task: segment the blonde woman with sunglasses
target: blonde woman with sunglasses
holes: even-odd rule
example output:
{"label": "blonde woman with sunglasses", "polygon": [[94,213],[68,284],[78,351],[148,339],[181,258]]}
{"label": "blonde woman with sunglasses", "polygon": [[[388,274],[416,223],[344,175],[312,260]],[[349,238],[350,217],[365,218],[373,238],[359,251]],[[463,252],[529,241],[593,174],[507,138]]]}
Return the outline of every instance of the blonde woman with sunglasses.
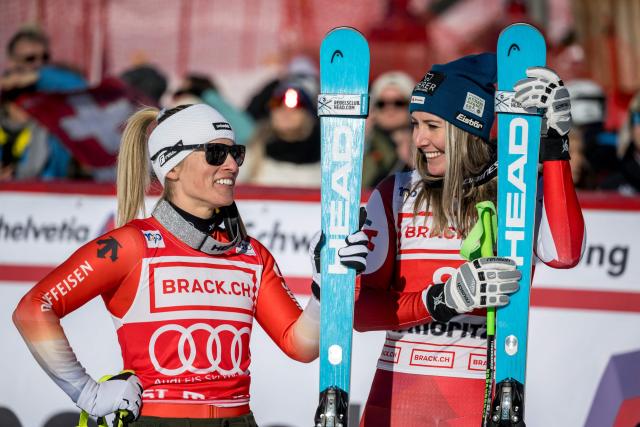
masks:
{"label": "blonde woman with sunglasses", "polygon": [[[118,164],[118,228],[86,244],[40,282],[20,302],[14,314],[15,323],[39,364],[81,409],[96,417],[114,418],[113,412],[125,409],[133,426],[257,426],[250,409],[250,337],[256,320],[285,354],[300,362],[310,362],[318,356],[319,301],[312,297],[303,311],[286,285],[273,257],[261,243],[247,235],[234,201],[235,180],[245,156],[244,146],[236,145],[233,131],[227,120],[214,109],[203,104],[180,106],[162,113],[150,107],[131,116],[124,133]],[[97,296],[101,296],[113,319],[121,349],[124,369],[132,370],[100,384],[90,377],[77,359],[60,324],[60,319]],[[144,210],[144,197],[149,181],[149,162],[164,191],[150,217],[136,219]]]}

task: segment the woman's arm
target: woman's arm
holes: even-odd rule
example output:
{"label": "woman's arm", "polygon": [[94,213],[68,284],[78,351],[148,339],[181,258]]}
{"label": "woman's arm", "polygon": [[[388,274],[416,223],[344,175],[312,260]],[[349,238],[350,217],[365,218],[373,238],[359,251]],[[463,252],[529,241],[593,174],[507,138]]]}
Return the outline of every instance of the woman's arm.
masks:
{"label": "woman's arm", "polygon": [[255,318],[270,337],[283,352],[293,359],[302,362],[310,362],[318,358],[319,344],[320,305],[312,296],[304,312],[287,286],[273,257],[268,250],[254,240],[255,248],[262,255],[263,263],[263,270],[260,287],[256,304]]}
{"label": "woman's arm", "polygon": [[38,283],[22,298],[13,314],[13,320],[29,349],[39,364],[52,379],[61,388],[76,402],[85,386],[91,379],[77,359],[60,324],[60,319],[100,294],[108,293],[117,287],[122,279],[140,260],[139,242],[132,233],[141,234],[136,230],[126,226],[106,234],[84,245]]}
{"label": "woman's arm", "polygon": [[427,289],[416,292],[398,292],[392,289],[384,290],[371,287],[356,286],[356,314],[353,328],[360,332],[383,330],[404,329],[431,321],[432,317],[426,307]]}
{"label": "woman's arm", "polygon": [[539,225],[537,231],[536,255],[543,262],[552,268],[572,268],[579,262],[584,249],[586,238],[584,221],[573,183],[569,160],[549,160],[543,162],[542,189],[542,204],[539,208]]}
{"label": "woman's arm", "polygon": [[561,79],[553,70],[543,67],[531,67],[526,70],[526,78],[514,84],[515,100],[525,108],[538,108],[544,111],[541,130],[540,157],[543,166],[542,181],[542,202],[536,211],[537,235],[536,254],[541,261],[553,268],[572,268],[580,261],[585,242],[584,222],[573,183],[569,160],[569,142],[568,133],[572,126],[570,94]]}
{"label": "woman's arm", "polygon": [[354,327],[357,331],[384,330],[404,328],[427,322],[432,319],[425,306],[425,291],[413,292],[399,292],[394,289],[394,279],[397,245],[396,221],[392,205],[392,201],[396,182],[395,177],[391,176],[382,181],[372,193],[367,204],[367,220],[362,229],[369,237],[370,242],[369,246],[370,252],[367,257],[367,267],[363,274],[357,279],[354,321]]}

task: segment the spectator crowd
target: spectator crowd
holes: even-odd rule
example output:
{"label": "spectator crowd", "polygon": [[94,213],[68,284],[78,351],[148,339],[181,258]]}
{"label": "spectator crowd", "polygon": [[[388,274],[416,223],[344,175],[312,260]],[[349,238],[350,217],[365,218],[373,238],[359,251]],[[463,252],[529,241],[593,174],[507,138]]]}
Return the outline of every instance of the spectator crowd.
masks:
{"label": "spectator crowd", "polygon": [[[182,104],[205,103],[220,111],[231,123],[238,143],[247,145],[247,155],[237,183],[285,187],[290,186],[314,188],[320,187],[320,129],[315,100],[319,92],[319,73],[315,62],[306,56],[294,57],[283,72],[252,96],[245,109],[226,100],[211,76],[194,73],[185,75],[175,89],[169,90],[169,82],[161,70],[150,64],[139,64],[93,87],[89,86],[82,74],[71,66],[54,61],[47,35],[35,27],[22,27],[9,41],[6,47],[7,64],[0,79],[0,180],[56,180],[61,179],[113,181],[120,134],[125,119],[144,104],[169,108]],[[570,135],[570,150],[573,179],[578,189],[615,191],[627,195],[640,194],[640,92],[629,103],[626,119],[620,129],[607,129],[607,101],[604,89],[592,80],[566,81],[572,99],[574,127]],[[415,151],[412,146],[408,107],[415,79],[398,69],[378,75],[370,84],[370,112],[367,120],[363,172],[363,187],[372,188],[389,174],[413,168]]]}

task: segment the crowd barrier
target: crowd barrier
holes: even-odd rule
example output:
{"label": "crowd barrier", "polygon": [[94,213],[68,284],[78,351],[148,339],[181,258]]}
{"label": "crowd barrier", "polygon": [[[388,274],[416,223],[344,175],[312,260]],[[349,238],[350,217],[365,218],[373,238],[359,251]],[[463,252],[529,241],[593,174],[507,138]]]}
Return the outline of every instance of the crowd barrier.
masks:
{"label": "crowd barrier", "polygon": [[[531,298],[530,331],[527,378],[527,424],[531,426],[581,426],[592,427],[636,425],[640,420],[640,254],[640,199],[608,194],[579,194],[587,226],[587,243],[581,263],[572,270],[552,270],[543,266],[537,266]],[[0,183],[0,340],[2,344],[3,378],[0,382],[0,413],[12,413],[23,426],[44,426],[58,414],[77,410],[67,397],[39,368],[12,324],[11,314],[21,296],[36,282],[81,245],[114,227],[116,201],[113,185],[65,183]],[[255,187],[239,187],[236,192],[239,209],[251,234],[265,244],[274,255],[291,288],[303,305],[309,296],[310,264],[307,255],[308,242],[320,225],[319,191],[312,190],[274,189]],[[300,364],[286,358],[257,326],[252,336],[252,408],[260,425],[264,427],[310,425],[317,403],[318,363]],[[63,319],[63,326],[79,359],[94,378],[120,369],[121,363],[113,323],[98,298]],[[354,338],[351,413],[354,418],[362,412],[383,340],[383,333],[355,333]],[[156,193],[146,198],[149,210],[157,198]]]}

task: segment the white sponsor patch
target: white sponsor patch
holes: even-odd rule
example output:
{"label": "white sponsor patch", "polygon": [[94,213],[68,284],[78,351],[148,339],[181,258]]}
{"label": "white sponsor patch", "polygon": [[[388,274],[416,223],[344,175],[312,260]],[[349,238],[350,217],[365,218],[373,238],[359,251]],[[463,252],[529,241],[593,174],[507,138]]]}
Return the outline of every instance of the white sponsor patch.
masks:
{"label": "white sponsor patch", "polygon": [[468,91],[467,94],[463,109],[464,110],[473,114],[481,118],[483,115],[485,104],[485,100],[479,96],[474,94]]}
{"label": "white sponsor patch", "polygon": [[157,230],[142,230],[142,233],[145,238],[146,242],[148,248],[164,248],[165,245],[162,234]]}
{"label": "white sponsor patch", "polygon": [[411,97],[411,103],[416,104],[424,104],[425,100],[425,97],[423,96],[417,96],[415,95]]}
{"label": "white sponsor patch", "polygon": [[494,108],[496,113],[530,114],[537,114],[537,108],[524,109],[514,98],[516,92],[510,91],[496,91],[494,99]]}
{"label": "white sponsor patch", "polygon": [[228,309],[237,309],[252,310],[257,288],[255,271],[240,266],[226,265],[209,265],[205,266],[184,264],[175,265],[161,263],[150,266],[152,297],[150,310],[154,312],[175,311],[224,307]]}
{"label": "white sponsor patch", "polygon": [[343,116],[366,116],[368,112],[368,95],[352,94],[320,94],[318,97],[318,116],[325,116],[336,115]]}
{"label": "white sponsor patch", "polygon": [[239,253],[247,255],[254,256],[255,252],[251,244],[247,241],[241,241],[235,248],[236,253]]}

